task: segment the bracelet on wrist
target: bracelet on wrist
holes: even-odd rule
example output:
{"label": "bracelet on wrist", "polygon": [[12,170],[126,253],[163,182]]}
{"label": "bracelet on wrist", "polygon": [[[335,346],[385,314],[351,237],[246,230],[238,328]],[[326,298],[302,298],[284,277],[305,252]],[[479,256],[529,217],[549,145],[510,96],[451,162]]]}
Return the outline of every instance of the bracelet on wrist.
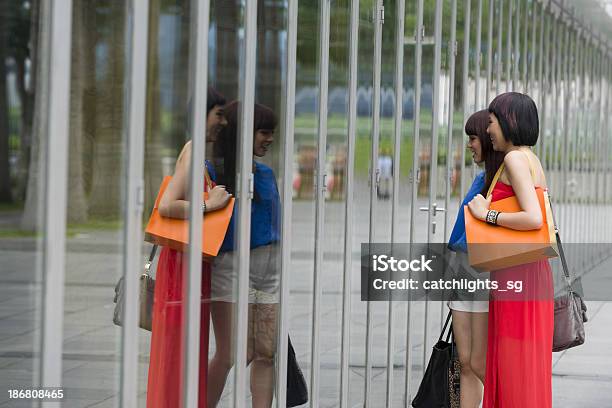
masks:
{"label": "bracelet on wrist", "polygon": [[499,212],[495,210],[488,210],[485,219],[486,222],[493,225],[497,225],[497,218],[499,214]]}
{"label": "bracelet on wrist", "polygon": [[205,213],[207,211],[207,207],[205,202],[203,202],[201,207],[202,209],[202,213]]}

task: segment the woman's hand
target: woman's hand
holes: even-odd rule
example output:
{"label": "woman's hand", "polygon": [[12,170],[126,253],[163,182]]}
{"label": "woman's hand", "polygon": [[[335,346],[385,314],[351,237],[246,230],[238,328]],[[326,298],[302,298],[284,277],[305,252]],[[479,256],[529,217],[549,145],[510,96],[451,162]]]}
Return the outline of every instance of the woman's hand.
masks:
{"label": "woman's hand", "polygon": [[209,193],[209,197],[205,202],[207,211],[214,211],[225,207],[232,195],[227,192],[225,186],[217,185]]}
{"label": "woman's hand", "polygon": [[489,196],[489,198],[483,198],[482,194],[478,194],[468,203],[468,207],[473,216],[478,219],[484,221],[486,218],[487,213],[491,204],[492,196]]}

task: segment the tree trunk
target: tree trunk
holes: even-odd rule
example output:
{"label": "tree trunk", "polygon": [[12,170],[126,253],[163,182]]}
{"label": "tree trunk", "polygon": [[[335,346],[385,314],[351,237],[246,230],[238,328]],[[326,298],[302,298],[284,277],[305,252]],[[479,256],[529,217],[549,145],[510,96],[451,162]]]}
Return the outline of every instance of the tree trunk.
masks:
{"label": "tree trunk", "polygon": [[9,2],[0,2],[0,202],[12,202],[11,185],[9,154],[9,124],[7,88],[7,79],[6,60],[8,52],[8,21],[5,21],[9,18]]}
{"label": "tree trunk", "polygon": [[70,103],[70,129],[68,186],[67,209],[67,223],[73,223],[84,222],[87,218],[87,201],[85,195],[83,177],[83,154],[82,150],[84,129],[83,118],[83,94],[87,75],[92,75],[87,71],[86,54],[85,49],[92,44],[86,44],[85,30],[91,29],[86,27],[84,22],[85,8],[92,7],[91,2],[83,0],[78,0],[73,3],[73,22],[71,66]]}
{"label": "tree trunk", "polygon": [[22,230],[33,231],[39,230],[42,223],[42,207],[40,201],[43,196],[43,183],[41,167],[45,164],[44,160],[47,136],[47,123],[48,91],[49,79],[48,75],[49,61],[49,52],[50,26],[49,22],[50,2],[35,0],[32,3],[33,14],[41,18],[32,18],[32,24],[41,24],[36,37],[31,39],[33,56],[30,71],[33,75],[34,109],[29,165],[25,204],[21,224]]}
{"label": "tree trunk", "polygon": [[119,219],[122,206],[121,191],[123,180],[122,176],[124,152],[122,138],[123,132],[124,86],[125,14],[125,6],[120,2],[108,2],[113,18],[109,20],[111,34],[108,39],[108,54],[106,75],[101,86],[97,88],[96,130],[94,146],[92,187],[89,212],[91,217],[106,219]]}
{"label": "tree trunk", "polygon": [[146,131],[145,158],[144,168],[145,190],[145,203],[143,216],[147,220],[153,208],[153,207],[159,188],[163,176],[162,171],[162,147],[160,113],[159,51],[158,53],[159,46],[158,42],[159,30],[160,0],[151,0],[150,7],[148,42],[147,91]]}
{"label": "tree trunk", "polygon": [[214,19],[216,26],[216,65],[215,69],[216,75],[214,86],[230,100],[237,98],[239,75],[239,64],[238,31],[240,27],[238,12],[240,8],[235,0],[216,0],[214,7]]}

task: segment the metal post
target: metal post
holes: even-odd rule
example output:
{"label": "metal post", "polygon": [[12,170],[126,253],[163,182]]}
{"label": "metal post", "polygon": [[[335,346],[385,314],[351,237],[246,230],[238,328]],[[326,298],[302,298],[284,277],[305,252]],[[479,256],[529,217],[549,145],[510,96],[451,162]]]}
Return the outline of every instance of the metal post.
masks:
{"label": "metal post", "polygon": [[519,60],[521,59],[520,48],[520,32],[521,10],[521,4],[522,0],[516,0],[516,14],[514,19],[515,21],[516,27],[514,31],[515,38],[514,39],[514,61],[513,78],[513,82],[512,86],[513,90],[518,91],[519,87]]}
{"label": "metal post", "polygon": [[[467,119],[469,110],[468,101],[469,64],[469,51],[470,37],[469,34],[464,36],[464,43],[462,71],[463,75],[462,82],[462,100],[463,120],[464,124]],[[460,197],[464,197],[465,193],[465,149],[462,149],[461,157],[460,172],[461,179],[460,182]],[[470,33],[470,18],[471,0],[465,0],[464,7],[464,33]]]}
{"label": "metal post", "polygon": [[551,200],[555,201],[556,189],[555,191],[554,145],[556,137],[558,116],[557,112],[558,106],[558,99],[557,95],[558,91],[558,76],[557,71],[558,59],[558,37],[559,25],[554,12],[552,16],[553,40],[550,45],[552,54],[551,71],[551,118],[552,130],[550,136],[551,140],[547,143],[544,144],[547,170],[550,172],[549,177],[549,182],[552,193]]}
{"label": "metal post", "polygon": [[294,146],[296,63],[298,0],[289,0],[287,6],[287,31],[285,77],[282,106],[283,113],[282,118],[282,134],[284,135],[283,154],[282,214],[281,225],[281,276],[280,285],[278,345],[276,372],[276,385],[277,407],[286,407],[287,371],[288,333],[290,309],[289,294],[290,284],[289,280],[291,261],[291,240],[293,181],[293,162]]}
{"label": "metal post", "polygon": [[[436,204],[437,198],[437,176],[438,134],[439,108],[440,92],[439,83],[441,59],[442,23],[443,0],[436,0],[434,31],[435,35],[433,77],[433,85],[431,137],[430,173],[429,182],[429,198],[427,212],[428,216],[427,231],[427,243],[434,242],[434,236],[436,223],[435,219],[438,209]],[[428,344],[428,337],[429,301],[425,298],[424,305],[424,329],[423,344]],[[425,370],[428,352],[427,347],[423,347],[422,363]]]}
{"label": "metal post", "polygon": [[[454,118],[454,90],[455,80],[456,58],[457,54],[456,41],[457,5],[457,0],[452,0],[451,5],[451,22],[450,33],[451,37],[449,43],[448,51],[449,67],[449,84],[448,105],[447,146],[446,173],[447,171],[446,183],[445,208],[448,209],[450,205],[450,201],[452,174],[453,164],[452,145]],[[447,239],[449,228],[449,212],[446,213],[444,227],[444,239]],[[487,77],[490,78],[491,70],[491,52],[489,52],[488,69]],[[492,34],[490,29],[489,34],[489,46],[492,41]],[[492,13],[489,13],[490,23],[492,22]],[[494,4],[490,4],[491,11]],[[487,95],[489,90],[489,84],[487,87]],[[492,29],[492,23],[488,27]]]}
{"label": "metal post", "polygon": [[544,51],[540,58],[541,98],[541,126],[540,135],[538,143],[538,155],[546,171],[546,163],[547,158],[546,153],[546,136],[548,117],[548,96],[551,92],[552,86],[552,72],[550,68],[552,57],[552,46],[551,48],[553,26],[551,27],[553,20],[550,10],[550,1],[546,8],[542,10],[542,18],[543,26],[542,30],[543,36],[541,40],[541,48],[544,48]]}
{"label": "metal post", "polygon": [[560,213],[561,224],[564,228],[567,224],[567,206],[568,202],[567,185],[569,167],[568,164],[569,134],[570,118],[571,114],[570,95],[571,90],[570,83],[570,67],[572,54],[572,50],[570,42],[571,38],[570,36],[572,20],[565,27],[565,31],[564,52],[565,56],[563,68],[563,86],[564,90],[563,99],[563,139],[561,147],[560,162],[560,169],[562,173],[560,189],[557,193],[562,199],[563,203]]}
{"label": "metal post", "polygon": [[248,324],[248,305],[250,264],[251,206],[253,190],[253,175],[252,170],[254,113],[257,34],[257,0],[250,0],[245,2],[244,17],[244,41],[241,51],[243,64],[240,75],[239,92],[241,102],[239,116],[241,142],[238,151],[237,194],[238,216],[238,262],[239,266],[236,314],[236,333],[235,354],[234,407],[239,408],[245,405],[247,387],[246,382],[247,367],[246,363]]}
{"label": "metal post", "polygon": [[[43,32],[49,31],[50,36],[49,41],[50,49],[48,63],[49,82],[47,108],[47,125],[48,133],[34,136],[47,141],[43,143],[45,151],[44,167],[42,173],[44,177],[44,208],[43,269],[44,273],[43,292],[40,381],[42,387],[61,387],[62,374],[64,299],[66,223],[69,131],[71,58],[70,47],[65,45],[71,43],[72,13],[72,0],[56,0],[51,5],[43,6]],[[44,407],[59,406],[59,402],[43,402]]]}
{"label": "metal post", "polygon": [[341,356],[341,381],[340,404],[341,408],[349,408],[349,389],[350,331],[351,295],[351,285],[353,238],[353,208],[354,186],[355,143],[357,119],[357,87],[358,73],[357,69],[358,59],[359,0],[352,0],[350,19],[350,41],[349,74],[348,127],[346,182],[344,240],[343,285],[342,299],[343,309],[342,313]]}
{"label": "metal post", "polygon": [[[415,33],[415,74],[414,129],[413,158],[411,176],[411,219],[410,238],[409,242],[414,242],[414,229],[416,214],[418,188],[420,175],[419,166],[419,154],[420,118],[422,63],[422,44],[424,32],[423,21],[423,0],[417,0],[417,21]],[[412,396],[411,387],[412,365],[412,347],[411,324],[412,311],[411,302],[407,302],[406,356],[405,365],[406,366],[404,407],[409,408],[411,405]],[[469,3],[470,0],[464,0]]]}
{"label": "metal post", "polygon": [[319,380],[320,364],[319,360],[320,340],[320,312],[322,289],[321,277],[323,272],[323,232],[325,215],[326,161],[327,131],[328,101],[329,54],[330,20],[330,0],[320,0],[320,33],[319,56],[320,65],[319,70],[319,90],[318,135],[317,159],[315,195],[316,208],[315,217],[315,260],[313,278],[313,287],[312,322],[313,332],[311,348],[310,406],[315,408],[319,406]]}
{"label": "metal post", "polygon": [[480,83],[481,65],[482,47],[481,43],[482,29],[482,0],[478,0],[477,23],[476,36],[475,59],[475,71],[474,75],[475,87],[475,95],[474,106],[473,111],[477,111],[480,107],[479,103],[480,97]]}
{"label": "metal post", "polygon": [[502,90],[502,81],[503,59],[503,13],[504,7],[503,0],[499,0],[498,4],[499,14],[499,21],[497,27],[498,34],[497,39],[497,53],[496,72],[496,94],[500,94]]}
{"label": "metal post", "polygon": [[[375,228],[376,224],[375,219],[377,212],[377,191],[379,176],[378,158],[379,152],[380,122],[381,67],[382,51],[382,26],[383,22],[382,15],[384,11],[382,0],[377,0],[375,4],[374,37],[373,83],[372,134],[371,132],[372,143],[370,161],[370,190],[369,237],[368,242],[371,243],[375,242]],[[371,358],[372,348],[372,329],[373,325],[371,304],[368,300],[366,314],[366,339],[365,362],[365,374],[364,407],[368,408],[370,404],[372,368]]]}
{"label": "metal post", "polygon": [[[545,32],[548,33],[548,30],[545,31],[546,14],[545,6],[542,4],[540,7],[540,20],[538,44],[538,51],[534,55],[534,67],[536,55],[538,62],[537,86],[538,92],[538,107],[540,114],[542,125],[543,123],[545,112],[544,104],[545,96],[545,78],[543,72],[543,63],[548,50],[544,51],[545,36]],[[541,145],[542,129],[540,135],[540,139],[537,144],[536,149],[538,156],[541,156]]]}
{"label": "metal post", "polygon": [[508,14],[507,37],[507,47],[506,78],[506,92],[512,91],[511,84],[511,69],[513,61],[512,54],[512,24],[513,0],[509,0]]}
{"label": "metal post", "polygon": [[189,201],[194,204],[190,206],[189,221],[188,278],[184,280],[183,293],[186,297],[183,327],[185,328],[183,364],[183,401],[185,407],[198,407],[200,333],[201,311],[202,248],[202,223],[203,219],[200,204],[203,196],[206,120],[200,113],[206,111],[207,88],[208,46],[209,2],[192,1],[192,6],[196,17],[191,27],[190,44],[191,48],[189,70],[191,83],[194,88],[193,105],[191,114],[190,133],[192,137],[192,149],[191,153]]}
{"label": "metal post", "polygon": [[[490,93],[492,86],[492,73],[493,51],[493,25],[495,2],[492,0],[490,0],[488,4],[489,9],[488,20],[488,29],[487,52],[486,82],[485,101],[484,106],[486,107],[490,102]],[[454,81],[454,76],[451,76],[451,81]],[[447,206],[444,208],[448,208],[448,204]],[[454,60],[454,53],[453,58]]]}
{"label": "metal post", "polygon": [[138,396],[138,335],[137,312],[139,301],[139,277],[136,273],[142,266],[142,216],[144,208],[144,155],[147,71],[147,53],[149,4],[148,0],[132,1],[128,3],[129,11],[127,15],[131,15],[130,40],[128,55],[129,60],[127,86],[129,90],[127,105],[128,112],[124,125],[124,139],[127,150],[125,165],[127,172],[127,180],[124,193],[126,200],[124,211],[124,228],[123,275],[125,286],[125,299],[122,337],[120,402],[123,407],[137,406]]}
{"label": "metal post", "polygon": [[[391,245],[397,242],[398,229],[397,226],[400,222],[399,207],[399,196],[401,160],[402,125],[403,117],[403,76],[404,40],[405,0],[397,0],[396,21],[395,79],[395,106],[394,129],[393,187],[392,204],[391,231]],[[394,371],[393,359],[395,346],[395,303],[391,300],[388,305],[387,354],[387,369],[386,402],[386,406],[392,406],[393,397]],[[407,337],[411,334],[407,332]]]}
{"label": "metal post", "polygon": [[[523,93],[528,93],[528,84],[527,80],[528,76],[527,64],[529,55],[528,53],[529,47],[529,21],[530,23],[529,14],[529,0],[525,0],[525,10],[524,39],[523,43],[522,64],[522,79]],[[531,24],[535,24],[534,23],[533,15],[535,15],[535,2],[532,2],[532,8],[531,6],[532,13]]]}

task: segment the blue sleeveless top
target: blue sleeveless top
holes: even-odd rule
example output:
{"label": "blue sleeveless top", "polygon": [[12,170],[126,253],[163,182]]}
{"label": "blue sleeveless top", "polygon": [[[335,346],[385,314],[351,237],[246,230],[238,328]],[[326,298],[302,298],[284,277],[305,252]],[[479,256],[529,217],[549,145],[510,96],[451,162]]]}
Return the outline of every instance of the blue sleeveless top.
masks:
{"label": "blue sleeveless top", "polygon": [[485,179],[485,172],[483,171],[476,176],[459,209],[455,224],[449,239],[448,248],[455,251],[467,252],[467,244],[465,227],[464,206],[483,190]]}
{"label": "blue sleeveless top", "polygon": [[[250,246],[252,249],[261,246],[280,241],[280,224],[281,212],[280,197],[277,186],[275,176],[271,168],[261,163],[255,162],[254,183],[254,189],[255,195],[251,205],[251,242]],[[221,247],[220,252],[234,251],[235,217],[235,211],[232,215],[224,241]]]}

